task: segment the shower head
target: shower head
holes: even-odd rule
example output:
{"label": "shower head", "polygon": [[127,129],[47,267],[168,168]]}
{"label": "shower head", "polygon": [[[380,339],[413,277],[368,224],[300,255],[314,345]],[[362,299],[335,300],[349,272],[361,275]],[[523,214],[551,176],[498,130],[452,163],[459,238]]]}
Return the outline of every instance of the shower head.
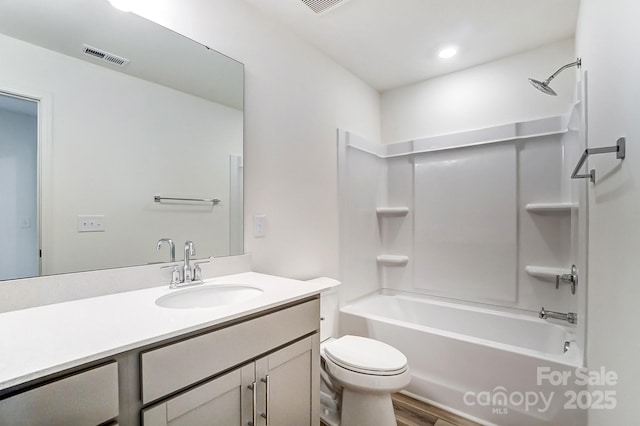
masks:
{"label": "shower head", "polygon": [[531,78],[528,78],[529,82],[537,89],[544,93],[552,96],[556,96],[557,94],[553,89],[548,86],[548,81],[542,82],[539,81]]}
{"label": "shower head", "polygon": [[571,67],[576,66],[579,68],[581,67],[581,59],[577,58],[575,62],[564,65],[555,72],[548,78],[543,82],[530,78],[528,80],[535,88],[548,95],[556,96],[557,94],[553,89],[549,87],[549,83],[560,73],[564,70]]}

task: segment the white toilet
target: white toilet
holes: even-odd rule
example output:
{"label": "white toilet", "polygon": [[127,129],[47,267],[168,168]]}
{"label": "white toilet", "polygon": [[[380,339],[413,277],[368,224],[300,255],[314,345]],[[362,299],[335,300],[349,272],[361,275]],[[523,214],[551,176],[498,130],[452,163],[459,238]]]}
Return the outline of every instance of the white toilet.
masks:
{"label": "white toilet", "polygon": [[338,312],[338,293],[334,290],[321,294],[321,345],[320,349],[322,366],[321,395],[321,417],[324,423],[330,426],[358,426],[362,425],[395,426],[396,422],[390,395],[404,388],[410,381],[407,359],[399,350],[387,344],[373,339],[351,335],[335,338]]}

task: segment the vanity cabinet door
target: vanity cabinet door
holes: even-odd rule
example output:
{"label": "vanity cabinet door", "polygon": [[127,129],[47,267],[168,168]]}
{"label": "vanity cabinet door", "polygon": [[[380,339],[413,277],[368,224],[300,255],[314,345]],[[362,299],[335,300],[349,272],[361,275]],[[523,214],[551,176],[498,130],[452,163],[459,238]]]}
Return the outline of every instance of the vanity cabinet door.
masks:
{"label": "vanity cabinet door", "polygon": [[258,394],[258,410],[259,414],[258,425],[268,426],[287,425],[317,425],[319,421],[319,396],[318,392],[319,360],[318,350],[319,346],[319,338],[317,334],[290,345],[256,361],[256,369],[257,383],[261,390]]}
{"label": "vanity cabinet door", "polygon": [[0,401],[0,425],[7,426],[49,426],[53,425],[78,426],[99,425],[117,417],[119,412],[118,387],[118,372],[117,363],[112,363],[78,373],[29,390]]}
{"label": "vanity cabinet door", "polygon": [[171,398],[159,405],[143,410],[143,426],[222,426],[247,425],[252,419],[252,411],[253,395],[250,387],[254,380],[254,364],[251,363],[175,397]]}

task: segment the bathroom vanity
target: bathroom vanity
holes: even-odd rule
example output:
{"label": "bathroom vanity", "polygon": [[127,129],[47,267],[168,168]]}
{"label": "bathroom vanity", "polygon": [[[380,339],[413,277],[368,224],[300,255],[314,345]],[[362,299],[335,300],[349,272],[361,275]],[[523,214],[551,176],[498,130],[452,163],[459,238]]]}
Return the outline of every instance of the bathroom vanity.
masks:
{"label": "bathroom vanity", "polygon": [[249,286],[262,291],[251,299],[232,302],[209,308],[169,308],[157,305],[156,301],[176,292],[187,292],[192,289],[171,290],[166,286],[79,300],[0,314],[0,339],[3,349],[0,355],[0,425],[179,425],[222,424],[226,425],[317,424],[319,420],[319,294],[327,284],[292,280],[249,272],[206,280],[205,287]]}

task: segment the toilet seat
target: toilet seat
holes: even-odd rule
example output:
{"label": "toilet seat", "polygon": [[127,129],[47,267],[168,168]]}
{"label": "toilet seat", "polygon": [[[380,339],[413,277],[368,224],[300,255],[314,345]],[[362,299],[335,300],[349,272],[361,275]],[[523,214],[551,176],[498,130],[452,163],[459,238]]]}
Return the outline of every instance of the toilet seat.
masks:
{"label": "toilet seat", "polygon": [[405,355],[395,348],[385,343],[375,340],[358,336],[347,335],[326,344],[324,348],[324,355],[331,361],[338,366],[357,373],[379,376],[389,376],[401,374],[407,370],[407,359]]}

